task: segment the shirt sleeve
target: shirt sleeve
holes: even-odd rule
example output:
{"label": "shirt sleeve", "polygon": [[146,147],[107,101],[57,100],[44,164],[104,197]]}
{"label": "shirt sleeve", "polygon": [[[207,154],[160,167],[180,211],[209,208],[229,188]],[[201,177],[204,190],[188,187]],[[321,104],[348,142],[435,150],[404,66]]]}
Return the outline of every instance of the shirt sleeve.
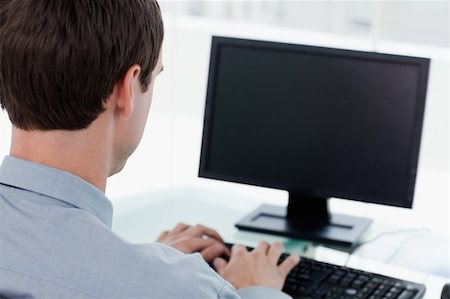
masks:
{"label": "shirt sleeve", "polygon": [[[259,286],[247,287],[236,290],[229,282],[224,279],[206,263],[199,253],[187,254],[182,253],[175,249],[164,244],[156,243],[163,250],[164,254],[159,257],[170,260],[172,265],[176,265],[177,273],[185,272],[186,276],[182,275],[186,281],[185,285],[190,285],[203,286],[198,288],[194,288],[190,287],[189,290],[183,290],[184,294],[184,298],[206,298],[231,299],[292,299],[292,297],[278,290],[272,288]],[[186,291],[194,292],[194,289],[203,290],[202,297],[200,297],[200,293],[187,295]]]}

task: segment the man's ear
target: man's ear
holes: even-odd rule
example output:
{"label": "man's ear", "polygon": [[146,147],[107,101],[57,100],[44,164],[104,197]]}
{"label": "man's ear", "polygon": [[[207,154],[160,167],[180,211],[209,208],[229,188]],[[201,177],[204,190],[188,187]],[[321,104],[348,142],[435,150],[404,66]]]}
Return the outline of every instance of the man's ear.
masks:
{"label": "man's ear", "polygon": [[117,82],[115,87],[116,91],[116,113],[124,117],[128,118],[132,114],[134,107],[134,103],[137,93],[141,91],[141,84],[139,79],[141,71],[141,67],[135,64],[130,67],[125,74],[122,79]]}

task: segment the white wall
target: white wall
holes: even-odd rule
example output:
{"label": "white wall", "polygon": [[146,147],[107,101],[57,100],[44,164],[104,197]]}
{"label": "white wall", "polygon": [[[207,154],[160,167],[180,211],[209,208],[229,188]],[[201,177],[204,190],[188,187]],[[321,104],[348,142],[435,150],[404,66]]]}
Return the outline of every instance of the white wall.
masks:
{"label": "white wall", "polygon": [[386,0],[374,1],[365,0],[353,1],[326,1],[322,0],[302,1],[279,0],[275,1],[258,0],[236,1],[225,0],[203,1],[184,1],[160,0],[161,8],[167,13],[202,16],[218,20],[282,26],[300,30],[308,30],[352,36],[373,36],[380,39],[449,47],[449,1],[444,0],[400,1],[390,1]]}
{"label": "white wall", "polygon": [[0,111],[0,159],[3,159],[3,155],[4,157],[9,151],[10,142],[11,130],[11,125],[7,115],[5,111],[1,110]]}

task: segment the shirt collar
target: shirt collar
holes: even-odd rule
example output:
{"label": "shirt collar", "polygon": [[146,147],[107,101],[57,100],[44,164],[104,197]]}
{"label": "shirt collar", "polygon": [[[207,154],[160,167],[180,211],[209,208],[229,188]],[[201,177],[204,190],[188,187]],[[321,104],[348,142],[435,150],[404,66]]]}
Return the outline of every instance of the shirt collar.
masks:
{"label": "shirt collar", "polygon": [[14,187],[45,195],[70,204],[71,205],[87,212],[111,228],[113,209],[112,204],[102,191],[86,181],[68,172],[57,169],[33,162],[17,158],[10,156],[6,156],[0,168],[0,184],[8,185]]}

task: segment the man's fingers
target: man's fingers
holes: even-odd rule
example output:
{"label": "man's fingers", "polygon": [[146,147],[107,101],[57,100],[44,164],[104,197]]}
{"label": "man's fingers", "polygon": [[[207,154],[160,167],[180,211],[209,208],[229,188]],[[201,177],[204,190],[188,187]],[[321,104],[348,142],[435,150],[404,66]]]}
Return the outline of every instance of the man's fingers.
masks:
{"label": "man's fingers", "polygon": [[300,259],[300,257],[296,255],[291,255],[283,261],[278,267],[280,272],[283,276],[283,278],[286,278],[290,271],[299,263]]}
{"label": "man's fingers", "polygon": [[184,223],[178,223],[172,231],[172,233],[179,233],[186,230],[187,229],[191,227],[191,226]]}
{"label": "man's fingers", "polygon": [[196,237],[190,238],[192,237],[185,237],[187,238],[183,240],[183,247],[187,250],[183,250],[184,252],[191,253],[196,252],[200,252],[206,248],[212,246],[212,245],[216,245],[225,246],[221,243],[214,239],[204,239],[200,237]]}
{"label": "man's fingers", "polygon": [[237,253],[237,255],[241,254],[245,252],[247,252],[246,246],[245,248],[243,245],[237,243],[233,245],[231,251],[231,256],[236,255]]}
{"label": "man's fingers", "polygon": [[225,252],[224,250],[223,257],[225,257],[227,259],[229,259],[231,255],[231,250],[227,247],[223,246],[225,247]]}
{"label": "man's fingers", "polygon": [[265,256],[266,256],[270,247],[269,243],[265,241],[261,241],[253,251],[255,254],[259,254]]}
{"label": "man's fingers", "polygon": [[220,275],[225,267],[226,267],[227,263],[223,258],[216,258],[215,260],[214,258],[213,264],[216,271],[217,271]]}
{"label": "man's fingers", "polygon": [[275,264],[277,264],[280,256],[283,251],[283,247],[280,243],[276,242],[270,246],[270,247],[268,251],[268,256],[271,262],[272,262]]}
{"label": "man's fingers", "polygon": [[225,247],[221,244],[217,243],[206,248],[201,251],[200,252],[200,253],[204,259],[206,261],[209,263],[221,256],[224,255],[225,249]]}
{"label": "man's fingers", "polygon": [[169,231],[162,231],[158,237],[156,241],[158,242],[163,241],[163,240],[169,233]]}
{"label": "man's fingers", "polygon": [[216,239],[218,241],[223,243],[224,241],[223,239],[218,232],[208,227],[206,227],[202,225],[196,225],[188,229],[193,235],[194,236],[201,237],[205,235],[209,237],[210,238]]}

